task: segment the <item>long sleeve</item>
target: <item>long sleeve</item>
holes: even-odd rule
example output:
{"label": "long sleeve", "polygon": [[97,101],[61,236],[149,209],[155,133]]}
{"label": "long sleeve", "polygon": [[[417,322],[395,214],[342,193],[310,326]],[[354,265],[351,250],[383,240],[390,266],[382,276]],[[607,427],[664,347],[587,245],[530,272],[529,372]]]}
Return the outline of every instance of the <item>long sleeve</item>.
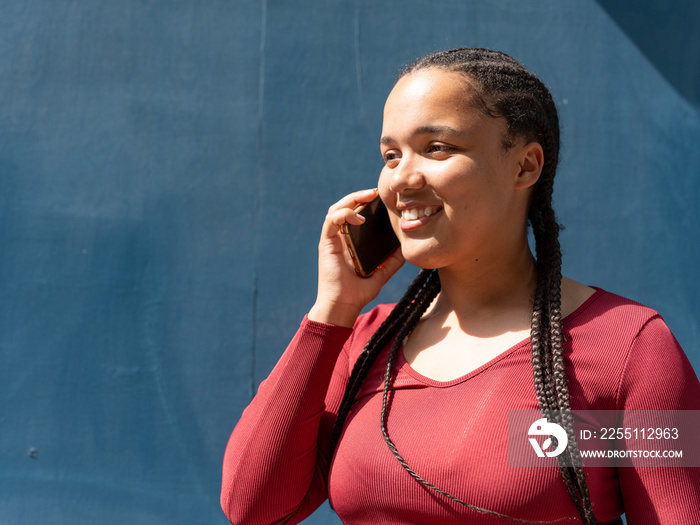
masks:
{"label": "long sleeve", "polygon": [[[352,333],[351,329],[316,323],[305,318],[299,330],[271,374],[261,385],[251,404],[247,407],[231,435],[224,455],[221,501],[223,510],[232,523],[260,524],[297,523],[313,512],[327,497],[324,456],[330,427],[334,420],[347,377],[347,365],[339,355],[346,357],[342,347]],[[329,391],[329,384],[336,385]]]}
{"label": "long sleeve", "polygon": [[[675,339],[659,315],[649,320],[632,343],[618,391],[617,410],[630,411],[665,411],[656,414],[668,414],[669,419],[680,415],[677,411],[692,411],[688,416],[697,418],[700,414],[700,385],[691,365]],[[628,525],[670,525],[697,524],[700,507],[700,467],[667,467],[635,466],[633,460],[630,466],[617,468]]]}

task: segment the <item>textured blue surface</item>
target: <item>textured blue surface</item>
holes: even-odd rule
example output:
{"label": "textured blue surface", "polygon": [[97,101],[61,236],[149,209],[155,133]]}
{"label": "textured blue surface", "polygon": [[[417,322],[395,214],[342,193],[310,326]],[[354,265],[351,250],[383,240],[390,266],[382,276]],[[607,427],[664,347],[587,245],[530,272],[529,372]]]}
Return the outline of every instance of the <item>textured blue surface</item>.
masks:
{"label": "textured blue surface", "polygon": [[[496,0],[491,2],[423,0],[345,1],[104,0],[99,2],[31,0],[0,3],[0,440],[0,522],[30,524],[226,524],[218,503],[221,458],[228,434],[260,381],[267,375],[314,298],[317,235],[326,207],[350,190],[374,186],[380,165],[378,146],[382,106],[399,66],[428,51],[466,45],[497,48],[514,55],[548,82],[561,111],[564,147],[555,200],[562,223],[566,275],[649,304],[663,314],[696,368],[700,370],[699,241],[700,154],[698,6],[689,0],[662,7],[650,0],[626,8],[622,2]],[[382,300],[395,300],[415,270],[406,269],[383,291]],[[338,523],[326,507],[308,522]]]}

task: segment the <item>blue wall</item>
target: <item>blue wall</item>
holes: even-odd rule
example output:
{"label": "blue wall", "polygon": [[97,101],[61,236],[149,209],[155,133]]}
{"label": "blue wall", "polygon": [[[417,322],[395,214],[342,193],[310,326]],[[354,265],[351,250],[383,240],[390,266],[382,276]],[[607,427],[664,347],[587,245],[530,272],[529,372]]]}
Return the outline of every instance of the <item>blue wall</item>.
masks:
{"label": "blue wall", "polygon": [[[700,282],[698,278],[700,167],[700,41],[695,27],[700,21],[700,5],[690,0],[669,3],[641,0],[628,8],[621,2],[568,1],[312,0],[97,0],[0,1],[0,522],[30,524],[225,524],[218,502],[221,457],[229,433],[258,384],[270,370],[314,298],[317,234],[327,206],[351,190],[374,186],[381,163],[378,148],[382,106],[399,66],[428,51],[466,45],[498,48],[513,55],[548,81],[561,110],[564,148],[555,202],[564,225],[565,274],[636,299],[661,311],[695,366],[700,371]],[[396,299],[415,270],[406,268],[383,292],[383,300]],[[338,523],[324,508],[310,522]]]}

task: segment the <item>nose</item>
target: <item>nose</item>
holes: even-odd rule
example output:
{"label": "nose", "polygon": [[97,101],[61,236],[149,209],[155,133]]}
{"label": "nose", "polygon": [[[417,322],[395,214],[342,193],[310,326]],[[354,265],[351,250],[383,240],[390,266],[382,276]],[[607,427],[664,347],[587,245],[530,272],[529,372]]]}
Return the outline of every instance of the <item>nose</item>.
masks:
{"label": "nose", "polygon": [[424,186],[425,180],[420,168],[420,161],[418,156],[409,154],[402,157],[398,165],[392,171],[389,186],[390,190],[396,193],[403,193],[410,190],[420,189]]}

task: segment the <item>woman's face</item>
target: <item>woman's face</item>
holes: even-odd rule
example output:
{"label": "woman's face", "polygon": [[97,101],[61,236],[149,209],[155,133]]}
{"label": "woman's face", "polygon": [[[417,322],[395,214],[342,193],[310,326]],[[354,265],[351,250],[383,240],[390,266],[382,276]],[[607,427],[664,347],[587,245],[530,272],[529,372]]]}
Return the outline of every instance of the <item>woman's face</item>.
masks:
{"label": "woman's face", "polygon": [[488,262],[506,256],[508,250],[521,249],[526,238],[527,203],[530,183],[524,186],[520,176],[524,145],[519,143],[505,151],[502,140],[507,129],[504,119],[488,117],[470,103],[470,85],[463,74],[437,69],[423,69],[408,74],[398,81],[386,101],[380,147],[385,163],[378,184],[380,196],[387,206],[395,230],[401,242],[403,255],[409,262],[424,268],[441,268],[476,261]]}

